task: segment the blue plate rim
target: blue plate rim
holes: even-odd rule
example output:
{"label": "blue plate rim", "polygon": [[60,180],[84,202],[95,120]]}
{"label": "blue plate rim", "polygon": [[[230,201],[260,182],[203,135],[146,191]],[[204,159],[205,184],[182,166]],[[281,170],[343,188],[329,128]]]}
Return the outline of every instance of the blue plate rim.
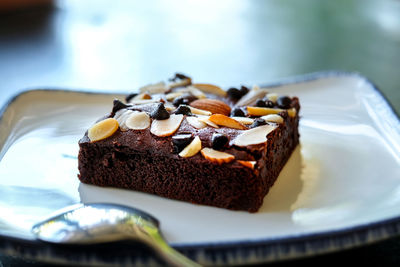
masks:
{"label": "blue plate rim", "polygon": [[[381,241],[395,236],[400,235],[400,216],[396,216],[391,218],[369,223],[343,228],[337,230],[323,231],[316,233],[291,235],[277,238],[263,238],[255,240],[247,240],[192,244],[175,244],[174,247],[195,260],[201,258],[215,263],[219,262],[232,264],[239,258],[241,263],[257,263],[308,256],[314,255],[346,249]],[[362,80],[368,84],[373,90],[381,96],[382,102],[385,103],[400,125],[400,117],[381,90],[373,82],[363,75],[357,72],[350,72],[338,70],[331,70],[327,71],[322,71],[280,79],[278,81],[269,83],[261,86],[267,88],[284,86],[290,84],[295,84],[333,77],[354,77]],[[81,89],[43,88],[41,89],[32,89],[24,90],[11,97],[0,109],[0,121],[1,121],[8,107],[17,99],[24,94],[35,91],[49,91],[111,95],[126,94],[126,92],[105,92]],[[47,249],[51,248],[53,245],[34,240],[30,240],[1,234],[0,232],[0,251],[7,247],[9,249],[11,243],[19,246],[23,244],[38,245],[38,249],[43,246]],[[248,262],[243,260],[248,257],[254,258]],[[18,251],[17,255],[24,256]],[[36,257],[33,257],[34,259],[44,260]],[[253,257],[256,251],[256,258]],[[10,242],[10,244],[3,243]]]}

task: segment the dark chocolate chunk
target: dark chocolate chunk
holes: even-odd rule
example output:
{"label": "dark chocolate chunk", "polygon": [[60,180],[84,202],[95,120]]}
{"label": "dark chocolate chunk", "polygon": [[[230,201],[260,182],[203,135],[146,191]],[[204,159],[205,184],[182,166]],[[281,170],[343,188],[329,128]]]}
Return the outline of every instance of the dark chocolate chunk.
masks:
{"label": "dark chocolate chunk", "polygon": [[264,119],[258,118],[257,119],[256,118],[252,124],[251,124],[249,128],[254,128],[259,126],[266,125],[267,123]]}
{"label": "dark chocolate chunk", "polygon": [[233,108],[231,112],[231,116],[244,117],[245,117],[245,113],[241,108],[237,107],[236,107],[234,108]]}
{"label": "dark chocolate chunk", "polygon": [[169,81],[173,81],[174,82],[179,79],[180,80],[186,79],[190,79],[191,78],[181,73],[175,73],[175,76],[174,77],[169,79]]}
{"label": "dark chocolate chunk", "polygon": [[230,98],[236,100],[240,99],[243,95],[241,91],[239,89],[235,88],[232,87],[227,90],[227,94],[229,97]]}
{"label": "dark chocolate chunk", "polygon": [[216,150],[219,150],[225,147],[229,140],[229,139],[226,135],[218,133],[214,133],[212,137],[212,148]]}
{"label": "dark chocolate chunk", "polygon": [[259,107],[267,107],[266,102],[262,99],[258,99],[256,102],[256,106]]}
{"label": "dark chocolate chunk", "polygon": [[137,93],[132,93],[128,95],[125,97],[126,102],[128,102],[133,98],[139,94]]}
{"label": "dark chocolate chunk", "polygon": [[242,95],[242,96],[248,93],[249,92],[249,88],[245,86],[242,85],[240,89],[240,91]]}
{"label": "dark chocolate chunk", "polygon": [[177,153],[181,152],[187,145],[189,145],[194,138],[192,133],[181,133],[183,134],[179,134],[172,137],[172,141],[174,149],[174,152]]}
{"label": "dark chocolate chunk", "polygon": [[170,115],[166,109],[163,103],[158,103],[160,104],[157,104],[156,108],[151,112],[150,117],[154,119],[161,120],[169,119]]}
{"label": "dark chocolate chunk", "polygon": [[175,98],[173,102],[173,105],[177,107],[182,104],[187,105],[188,105],[192,102],[196,100],[198,98],[191,94],[185,94],[181,96]]}
{"label": "dark chocolate chunk", "polygon": [[264,99],[266,107],[271,108],[273,108],[275,106],[274,102],[270,101],[272,100]]}
{"label": "dark chocolate chunk", "polygon": [[124,103],[117,99],[114,99],[113,104],[113,108],[111,114],[113,116],[114,116],[116,112],[120,110],[131,106]]}
{"label": "dark chocolate chunk", "polygon": [[290,97],[286,96],[282,96],[277,99],[277,103],[278,107],[283,109],[287,109],[291,107],[291,103],[292,101]]}
{"label": "dark chocolate chunk", "polygon": [[174,113],[177,114],[181,114],[189,116],[192,116],[192,113],[190,107],[186,105],[182,104],[180,105],[179,105],[177,109],[176,109]]}

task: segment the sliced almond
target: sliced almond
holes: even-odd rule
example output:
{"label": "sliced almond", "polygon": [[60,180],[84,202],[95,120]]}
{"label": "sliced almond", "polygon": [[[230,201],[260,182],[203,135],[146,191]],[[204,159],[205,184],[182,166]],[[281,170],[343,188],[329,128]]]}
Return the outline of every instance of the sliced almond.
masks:
{"label": "sliced almond", "polygon": [[258,89],[256,90],[252,89],[245,95],[235,104],[238,106],[247,106],[252,105],[259,99],[265,97],[265,96],[268,92],[268,90],[266,89]]}
{"label": "sliced almond", "polygon": [[183,115],[181,114],[172,114],[168,119],[162,120],[153,120],[150,131],[153,134],[160,137],[169,136],[175,133],[175,132],[179,127],[183,119]]}
{"label": "sliced almond", "polygon": [[126,119],[125,124],[127,127],[127,128],[135,130],[140,130],[147,129],[150,125],[150,119],[149,115],[145,112],[134,112]]}
{"label": "sliced almond", "polygon": [[269,100],[273,102],[273,103],[277,103],[276,102],[278,98],[278,94],[274,93],[268,93],[266,96],[268,99]]}
{"label": "sliced almond", "polygon": [[180,157],[191,157],[195,155],[200,151],[202,147],[200,138],[197,136],[196,136],[189,145],[186,146],[179,154]]}
{"label": "sliced almond", "polygon": [[209,117],[209,120],[220,126],[223,126],[235,129],[237,129],[243,130],[248,129],[245,126],[236,120],[224,115],[220,114],[214,114]]}
{"label": "sliced almond", "polygon": [[215,128],[219,128],[219,126],[213,122],[209,120],[209,116],[200,116],[202,117],[198,117],[198,120],[201,122],[205,123],[210,126]]}
{"label": "sliced almond", "polygon": [[176,110],[176,107],[171,104],[172,103],[167,102],[165,104],[164,102],[165,109],[168,111],[172,111],[172,112]]}
{"label": "sliced almond", "polygon": [[227,153],[215,150],[211,148],[203,148],[201,151],[201,153],[204,157],[205,158],[210,161],[219,164],[228,163],[234,160],[235,159],[234,155]]}
{"label": "sliced almond", "polygon": [[152,103],[156,103],[161,101],[158,99],[143,99],[141,100],[130,100],[129,103],[135,105],[145,104]]}
{"label": "sliced almond", "polygon": [[276,114],[271,114],[263,116],[260,118],[263,119],[268,122],[283,123],[284,121],[282,117],[280,115]]}
{"label": "sliced almond", "polygon": [[160,83],[150,84],[142,87],[138,90],[142,93],[157,94],[161,94],[165,93],[168,89],[168,88],[164,82],[158,82]]}
{"label": "sliced almond", "polygon": [[116,119],[120,125],[125,121],[128,116],[129,115],[134,111],[127,109],[121,109],[116,112],[115,111],[114,118],[115,119]]}
{"label": "sliced almond", "polygon": [[168,101],[172,101],[176,98],[184,94],[183,92],[172,92],[168,94],[165,95],[167,96],[165,96]]}
{"label": "sliced almond", "polygon": [[234,116],[235,117],[230,117],[233,119],[245,125],[251,125],[254,121],[254,119],[246,117],[242,117]]}
{"label": "sliced almond", "polygon": [[191,78],[187,77],[188,78],[178,80],[177,82],[173,82],[168,85],[169,89],[173,89],[173,88],[186,86],[191,84]]}
{"label": "sliced almond", "polygon": [[210,111],[204,110],[189,106],[191,110],[192,113],[198,115],[202,115],[209,116],[213,114]]}
{"label": "sliced almond", "polygon": [[291,117],[295,117],[297,112],[298,111],[294,108],[289,109],[287,111],[289,116]]}
{"label": "sliced almond", "polygon": [[207,99],[199,99],[194,101],[190,103],[190,106],[203,110],[207,110],[213,114],[218,114],[229,115],[231,111],[231,109],[227,104],[222,101],[214,99],[210,99],[206,98]]}
{"label": "sliced almond", "polygon": [[210,84],[195,83],[197,84],[193,84],[193,86],[202,91],[205,93],[208,93],[218,95],[224,97],[227,95],[227,92],[223,90],[223,89],[218,86]]}
{"label": "sliced almond", "polygon": [[198,117],[188,116],[187,115],[186,119],[188,123],[192,126],[197,129],[201,129],[206,127],[207,125],[207,124],[201,121],[200,121]]}
{"label": "sliced almond", "polygon": [[88,136],[91,142],[93,142],[105,139],[113,135],[117,130],[119,126],[118,121],[113,118],[109,118],[98,122],[91,127],[88,131]]}
{"label": "sliced almond", "polygon": [[114,118],[115,119],[117,120],[119,124],[120,130],[125,131],[129,130],[125,123],[128,117],[132,114],[137,112],[139,111],[135,111],[126,109],[121,109],[115,113]]}
{"label": "sliced almond", "polygon": [[242,164],[242,165],[251,169],[255,169],[254,168],[256,164],[256,161],[249,161],[237,160],[238,163]]}
{"label": "sliced almond", "polygon": [[247,109],[248,114],[251,116],[262,116],[270,114],[277,114],[280,112],[285,111],[282,109],[276,108],[258,107],[248,106]]}
{"label": "sliced almond", "polygon": [[277,126],[273,125],[263,125],[243,132],[235,138],[233,144],[240,147],[245,147],[251,145],[261,144],[266,142],[267,140],[267,135],[274,130]]}
{"label": "sliced almond", "polygon": [[206,95],[200,90],[195,87],[191,85],[181,89],[179,88],[178,87],[177,92],[188,93],[192,94],[193,95],[197,98],[200,99],[206,98]]}

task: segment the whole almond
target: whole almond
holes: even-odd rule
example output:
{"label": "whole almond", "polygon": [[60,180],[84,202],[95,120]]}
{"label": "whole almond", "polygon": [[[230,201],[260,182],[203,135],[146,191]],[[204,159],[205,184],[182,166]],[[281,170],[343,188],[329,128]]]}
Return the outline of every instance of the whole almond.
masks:
{"label": "whole almond", "polygon": [[213,99],[209,99],[205,98],[207,99],[202,99],[196,100],[190,103],[190,106],[200,109],[209,111],[214,114],[222,114],[228,116],[229,116],[231,109],[228,105],[223,102],[219,100]]}

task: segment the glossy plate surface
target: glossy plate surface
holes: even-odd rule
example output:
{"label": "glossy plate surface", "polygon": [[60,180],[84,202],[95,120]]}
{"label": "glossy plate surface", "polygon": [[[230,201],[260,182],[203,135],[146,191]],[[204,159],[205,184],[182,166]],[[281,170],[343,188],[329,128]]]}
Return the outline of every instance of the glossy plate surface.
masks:
{"label": "glossy plate surface", "polygon": [[[268,86],[272,92],[299,96],[302,106],[300,127],[301,141],[266,198],[260,211],[253,214],[185,203],[138,192],[93,186],[81,184],[77,178],[77,165],[78,141],[89,126],[104,114],[111,110],[112,101],[117,95],[54,90],[35,90],[26,92],[16,97],[4,108],[0,124],[0,142],[2,158],[0,164],[0,235],[8,242],[7,247],[12,249],[13,242],[32,242],[33,238],[29,231],[32,225],[59,208],[79,202],[106,202],[122,204],[139,208],[148,212],[160,220],[162,230],[168,242],[184,252],[189,249],[192,257],[204,263],[244,263],[268,261],[295,257],[336,250],[382,239],[399,233],[399,228],[388,233],[386,227],[400,224],[400,122],[386,101],[372,83],[357,74],[327,72],[298,77]],[[318,248],[304,245],[317,239],[327,242]],[[354,241],[350,237],[361,232],[363,236]],[[328,242],[342,236],[341,242]],[[299,245],[303,246],[302,251],[295,248]],[[45,260],[52,259],[51,253]],[[263,250],[255,254],[257,248]]]}

